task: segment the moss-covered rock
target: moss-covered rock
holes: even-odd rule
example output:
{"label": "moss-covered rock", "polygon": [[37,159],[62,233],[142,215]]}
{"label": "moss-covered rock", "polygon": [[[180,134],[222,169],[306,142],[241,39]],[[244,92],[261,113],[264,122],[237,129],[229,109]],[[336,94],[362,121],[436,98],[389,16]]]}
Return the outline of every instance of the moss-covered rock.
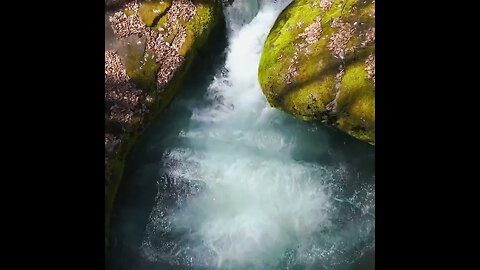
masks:
{"label": "moss-covered rock", "polygon": [[181,24],[186,27],[187,31],[186,30],[187,36],[179,51],[180,56],[186,56],[189,51],[193,48],[199,44],[205,44],[207,35],[204,33],[208,33],[210,30],[210,26],[214,19],[218,11],[212,8],[212,2],[206,1],[199,1],[196,7],[196,14],[191,20],[187,21],[182,21]]}
{"label": "moss-covered rock", "polygon": [[[222,21],[221,0],[172,1],[168,0],[153,0],[142,2],[132,1],[119,8],[117,12],[110,17],[110,23],[118,39],[112,51],[107,55],[111,57],[118,55],[121,59],[124,75],[120,81],[122,85],[116,85],[120,79],[108,78],[107,74],[122,74],[120,70],[113,72],[107,70],[120,66],[106,65],[106,75],[105,80],[106,88],[111,94],[106,93],[106,112],[105,116],[106,130],[105,212],[106,252],[108,249],[108,241],[111,215],[117,192],[123,176],[125,160],[132,147],[153,119],[168,106],[180,88],[185,77],[198,52],[205,44],[212,31]],[[120,122],[112,117],[112,110],[126,114],[116,117],[126,121]],[[114,135],[115,145],[110,144],[107,152],[107,142]],[[162,79],[167,83],[158,83]],[[138,95],[133,95],[126,90]],[[126,106],[131,103],[135,105]],[[107,141],[107,132],[109,137]]]}
{"label": "moss-covered rock", "polygon": [[142,20],[145,24],[145,25],[150,27],[155,25],[161,17],[165,15],[170,7],[171,5],[171,0],[165,0],[159,1],[151,0],[149,1],[143,2],[140,4],[139,11],[139,15]]}
{"label": "moss-covered rock", "polygon": [[259,82],[268,101],[272,106],[280,108],[304,120],[325,122],[363,141],[374,144],[375,136],[375,1],[369,0],[295,0],[279,15],[266,40],[259,67]]}

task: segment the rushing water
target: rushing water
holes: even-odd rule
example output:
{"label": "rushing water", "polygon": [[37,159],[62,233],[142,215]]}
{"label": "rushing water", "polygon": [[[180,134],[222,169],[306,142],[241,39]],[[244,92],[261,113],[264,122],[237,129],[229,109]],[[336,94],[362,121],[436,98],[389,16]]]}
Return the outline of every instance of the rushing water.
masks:
{"label": "rushing water", "polygon": [[265,39],[278,14],[291,1],[268,1],[242,0],[224,10],[227,26],[227,49],[223,55],[220,50],[223,44],[217,43],[203,59],[211,59],[211,63],[202,63],[193,68],[195,72],[167,111],[157,119],[134,150],[128,163],[126,177],[119,193],[119,200],[112,225],[112,249],[109,265],[114,269],[371,269],[375,246],[375,219],[374,148],[328,128],[312,123],[303,122],[268,105],[257,82],[257,68]]}

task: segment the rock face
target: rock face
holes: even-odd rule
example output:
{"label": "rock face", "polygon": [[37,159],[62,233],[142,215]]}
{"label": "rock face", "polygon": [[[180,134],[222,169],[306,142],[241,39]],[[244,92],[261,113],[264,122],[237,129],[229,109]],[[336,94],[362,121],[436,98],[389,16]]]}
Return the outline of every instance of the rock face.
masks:
{"label": "rock face", "polygon": [[363,141],[374,144],[375,138],[375,0],[295,0],[279,15],[266,40],[259,67],[259,82],[268,101],[272,106],[280,108],[304,120],[325,122]]}
{"label": "rock face", "polygon": [[117,3],[120,7],[116,11],[108,15],[106,30],[105,69],[105,147],[106,237],[108,239],[111,212],[116,193],[122,177],[125,158],[131,147],[150,121],[169,104],[178,90],[184,77],[197,53],[204,45],[210,33],[222,20],[221,0],[164,0],[134,1],[105,1],[112,5]]}

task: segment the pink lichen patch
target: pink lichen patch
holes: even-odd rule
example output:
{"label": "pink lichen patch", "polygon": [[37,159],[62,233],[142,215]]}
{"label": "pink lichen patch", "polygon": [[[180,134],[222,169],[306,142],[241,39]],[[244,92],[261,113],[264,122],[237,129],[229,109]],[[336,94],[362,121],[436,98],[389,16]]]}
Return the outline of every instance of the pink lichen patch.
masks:
{"label": "pink lichen patch", "polygon": [[116,51],[108,50],[110,51],[105,51],[105,83],[108,84],[118,82],[128,82],[129,79],[125,69],[121,61],[120,57]]}
{"label": "pink lichen patch", "polygon": [[286,78],[286,82],[287,84],[291,84],[294,80],[298,74],[297,70],[298,58],[298,51],[295,51],[294,55],[291,61],[287,71]]}
{"label": "pink lichen patch", "polygon": [[365,62],[365,69],[367,73],[368,78],[373,80],[375,84],[375,56],[376,55],[372,54],[370,55],[369,55]]}
{"label": "pink lichen patch", "polygon": [[133,84],[127,74],[124,66],[117,52],[111,50],[109,51],[105,51],[105,99],[111,106],[107,110],[109,115],[109,119],[118,122],[126,124],[130,124],[136,108],[139,103],[140,98],[143,92]]}
{"label": "pink lichen patch", "polygon": [[297,23],[292,25],[287,28],[287,31],[291,31],[292,30],[301,28],[304,24],[304,21],[299,21],[301,22],[297,22]]}
{"label": "pink lichen patch", "polygon": [[157,88],[158,86],[161,90],[162,89],[167,85],[169,81],[173,76],[176,70],[180,67],[182,63],[184,58],[178,55],[171,55],[170,57],[166,59],[164,63],[159,70],[157,74]]}
{"label": "pink lichen patch", "polygon": [[325,12],[329,9],[330,9],[333,4],[334,0],[321,0],[319,4],[319,5],[323,12]]}
{"label": "pink lichen patch", "polygon": [[109,17],[109,21],[113,30],[113,31],[118,38],[124,38],[135,34],[142,38],[145,32],[147,27],[143,22],[138,15],[138,11],[139,7],[136,1],[132,1],[124,6],[133,12],[133,15],[127,16],[123,10],[118,11]]}
{"label": "pink lichen patch", "polygon": [[366,39],[366,40],[367,45],[368,43],[376,41],[375,40],[375,27],[370,27],[372,28],[369,28],[365,35]]}
{"label": "pink lichen patch", "polygon": [[175,72],[182,63],[184,58],[178,54],[187,37],[187,29],[179,22],[184,21],[190,21],[196,13],[196,7],[193,0],[179,0],[173,1],[171,6],[165,15],[167,19],[159,32],[146,26],[140,18],[138,14],[139,5],[136,0],[124,5],[124,7],[132,12],[132,15],[128,16],[122,10],[115,13],[109,18],[113,31],[119,39],[125,38],[135,34],[140,37],[147,36],[146,47],[147,51],[153,51],[156,60],[160,65],[157,75],[157,86],[162,89],[166,86]]}
{"label": "pink lichen patch", "polygon": [[310,45],[318,41],[320,37],[322,32],[321,22],[321,18],[319,15],[314,22],[304,30],[304,32],[299,35],[299,37],[304,38],[306,42]]}
{"label": "pink lichen patch", "polygon": [[[311,25],[304,29],[302,33],[297,36],[302,39],[304,39],[297,43],[294,43],[295,51],[293,57],[290,62],[285,79],[287,84],[291,84],[295,79],[298,74],[297,69],[299,58],[299,54],[302,53],[306,56],[312,52],[308,49],[308,46],[318,41],[320,38],[322,32],[321,23],[321,18],[318,16],[314,22]],[[305,40],[305,42],[302,41]]]}
{"label": "pink lichen patch", "polygon": [[354,28],[351,24],[346,22],[342,22],[338,17],[332,21],[331,26],[333,28],[339,28],[337,32],[333,33],[331,37],[327,46],[330,51],[334,57],[339,58],[344,60],[346,53],[348,53],[347,49],[347,45],[348,41],[352,38],[354,32]]}
{"label": "pink lichen patch", "polygon": [[168,20],[173,23],[178,21],[178,19],[182,19],[186,21],[190,21],[192,17],[196,14],[196,6],[194,5],[192,0],[175,0],[177,1],[173,1],[169,11],[169,15]]}
{"label": "pink lichen patch", "polygon": [[146,44],[146,49],[149,50],[154,51],[154,49],[156,45],[157,39],[159,35],[159,34],[157,31],[149,29],[147,29],[145,33],[146,37],[147,37]]}

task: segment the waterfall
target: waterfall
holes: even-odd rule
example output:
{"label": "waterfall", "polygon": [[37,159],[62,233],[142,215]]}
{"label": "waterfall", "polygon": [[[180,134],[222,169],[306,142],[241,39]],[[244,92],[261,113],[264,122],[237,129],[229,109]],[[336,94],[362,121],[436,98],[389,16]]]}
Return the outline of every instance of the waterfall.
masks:
{"label": "waterfall", "polygon": [[352,192],[345,187],[353,182],[351,173],[345,168],[326,165],[304,157],[328,155],[330,138],[326,132],[270,107],[264,97],[257,80],[257,70],[265,39],[277,16],[291,1],[277,1],[237,0],[225,9],[228,40],[225,64],[218,71],[201,102],[195,103],[187,125],[175,137],[187,143],[170,147],[163,153],[158,178],[158,191],[141,247],[142,259],[152,262],[166,262],[171,265],[228,269],[282,269],[292,267],[323,269],[344,269],[367,249],[374,247],[374,183],[359,183]]}

